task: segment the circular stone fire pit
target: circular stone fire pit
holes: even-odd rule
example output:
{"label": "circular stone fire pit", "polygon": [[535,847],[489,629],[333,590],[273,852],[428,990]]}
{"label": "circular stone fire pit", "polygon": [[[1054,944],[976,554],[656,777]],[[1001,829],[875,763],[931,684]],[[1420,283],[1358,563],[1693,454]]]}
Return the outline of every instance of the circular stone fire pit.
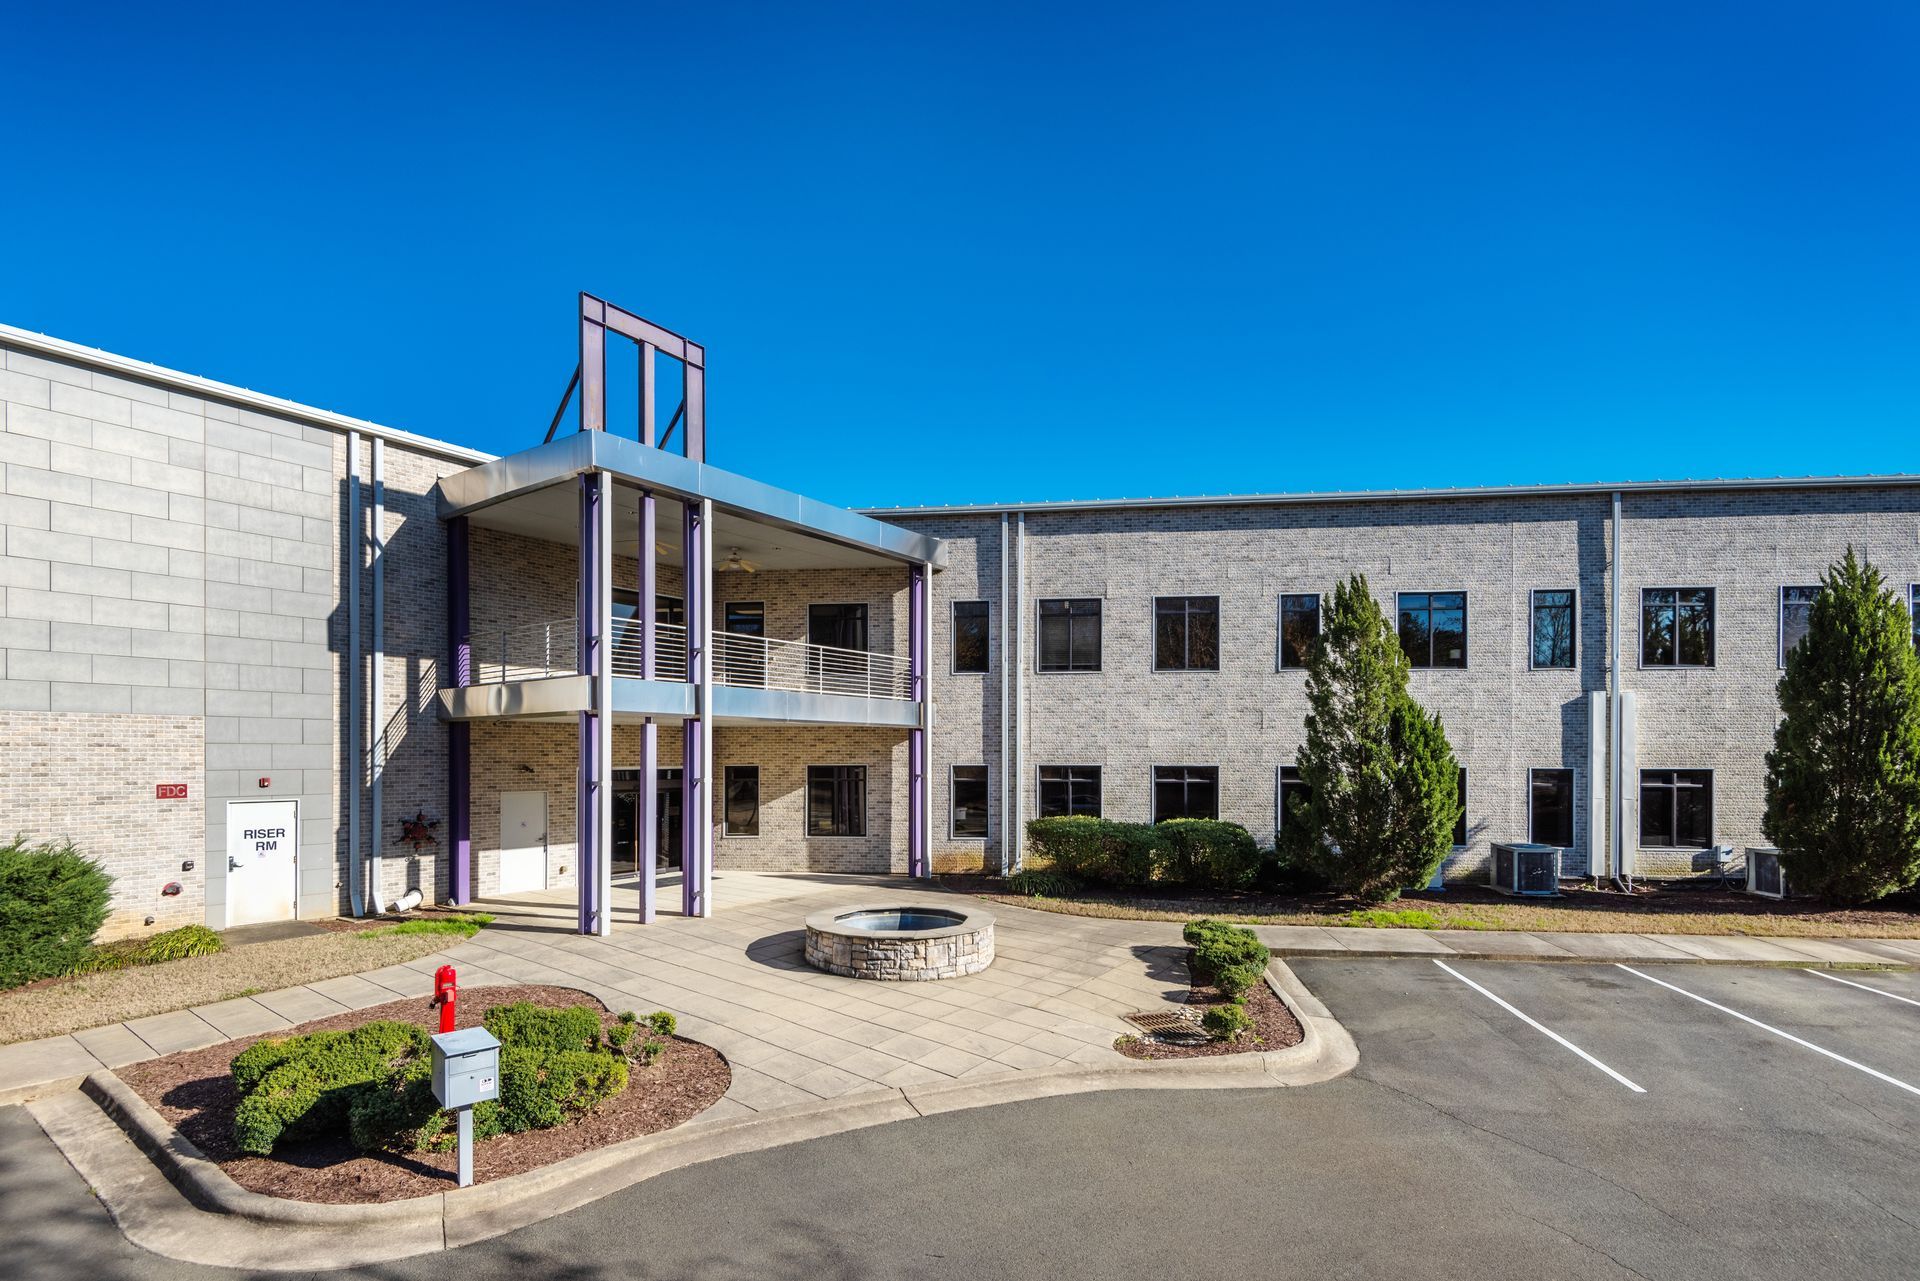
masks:
{"label": "circular stone fire pit", "polygon": [[805,957],[809,964],[827,972],[855,978],[901,981],[927,981],[978,973],[994,960],[994,918],[987,912],[973,908],[914,906],[883,904],[833,908],[806,918]]}

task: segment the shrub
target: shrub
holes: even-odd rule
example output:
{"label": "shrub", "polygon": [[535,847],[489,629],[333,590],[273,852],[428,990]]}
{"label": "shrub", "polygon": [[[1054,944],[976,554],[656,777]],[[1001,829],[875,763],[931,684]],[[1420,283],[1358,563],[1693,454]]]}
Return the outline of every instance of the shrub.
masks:
{"label": "shrub", "polygon": [[1073,894],[1077,888],[1076,882],[1070,877],[1061,872],[1045,869],[1028,868],[1017,872],[1007,878],[1006,887],[1010,893],[1032,897],[1064,898]]}
{"label": "shrub", "polygon": [[1314,865],[1337,890],[1371,902],[1388,902],[1408,886],[1426,884],[1451,848],[1453,828],[1460,815],[1457,762],[1440,720],[1415,703],[1408,692],[1408,661],[1396,633],[1362,575],[1336,586],[1320,643],[1310,652],[1305,683],[1310,709],[1298,762],[1305,795],[1291,807],[1281,833],[1293,855]]}
{"label": "shrub", "polygon": [[1906,610],[1872,565],[1860,562],[1850,547],[1843,562],[1829,569],[1812,604],[1806,637],[1789,653],[1777,688],[1782,714],[1768,758],[1763,832],[1782,852],[1782,864],[1793,888],[1844,902],[1864,902],[1913,885],[1920,874],[1920,667]]}
{"label": "shrub", "polygon": [[1155,870],[1167,860],[1167,839],[1153,825],[1117,822],[1085,816],[1032,819],[1028,825],[1028,840],[1036,856],[1046,862],[1052,870],[1078,880],[1130,886],[1147,885],[1153,878]]}
{"label": "shrub", "polygon": [[351,1100],[348,1115],[348,1130],[351,1143],[363,1150],[405,1151],[429,1145],[446,1126],[445,1117],[431,1090],[431,1064],[429,1059],[414,1059],[389,1072],[385,1077],[363,1087]]}
{"label": "shrub", "polygon": [[67,841],[31,845],[23,834],[0,848],[0,989],[72,972],[85,961],[91,941],[108,914],[111,877]]}
{"label": "shrub", "polygon": [[1240,889],[1251,885],[1261,866],[1261,853],[1251,833],[1239,824],[1205,819],[1174,819],[1158,824],[1156,829],[1165,844],[1167,859],[1160,869],[1160,880],[1184,885]]}
{"label": "shrub", "polygon": [[142,943],[137,954],[137,964],[153,964],[199,956],[216,954],[226,950],[224,940],[212,930],[202,925],[188,925],[154,935]]}
{"label": "shrub", "polygon": [[1265,852],[1255,879],[1255,888],[1270,893],[1290,895],[1318,894],[1330,888],[1326,876],[1297,850],[1289,848],[1283,840],[1273,850]]}
{"label": "shrub", "polygon": [[1202,1015],[1202,1027],[1214,1040],[1229,1041],[1236,1040],[1252,1030],[1255,1021],[1242,1003],[1234,1002],[1228,1004],[1211,1007]]}
{"label": "shrub", "polygon": [[427,1054],[428,1033],[412,1024],[380,1020],[349,1031],[312,1033],[275,1042],[262,1042],[237,1056],[231,1067],[236,1087],[242,1096],[233,1121],[235,1144],[243,1151],[259,1155],[270,1154],[277,1143],[337,1133],[347,1125],[355,1099],[371,1083],[385,1080],[399,1065]]}
{"label": "shrub", "polygon": [[483,1015],[483,1026],[504,1045],[546,1054],[594,1049],[599,1043],[601,1026],[599,1015],[590,1007],[578,1006],[554,1009],[523,1002],[489,1008]]}
{"label": "shrub", "polygon": [[1262,944],[1252,930],[1208,919],[1188,923],[1183,930],[1183,937],[1193,949],[1195,967],[1213,977],[1215,984],[1222,992],[1237,998],[1258,983],[1271,955],[1270,950]]}
{"label": "shrub", "polygon": [[1242,998],[1260,982],[1264,971],[1264,966],[1248,961],[1228,964],[1215,971],[1215,987],[1229,998],[1237,1000]]}
{"label": "shrub", "polygon": [[670,1012],[662,1010],[657,1010],[648,1015],[646,1021],[651,1031],[659,1036],[668,1037],[675,1035],[677,1027],[676,1017]]}
{"label": "shrub", "polygon": [[552,1128],[591,1110],[594,1106],[624,1090],[629,1076],[625,1062],[606,1052],[578,1050],[544,1053],[521,1048],[502,1048],[498,1123],[505,1132],[516,1133],[531,1129]]}
{"label": "shrub", "polygon": [[607,1045],[613,1052],[624,1054],[626,1045],[632,1038],[636,1024],[630,1020],[617,1023],[603,1034]]}

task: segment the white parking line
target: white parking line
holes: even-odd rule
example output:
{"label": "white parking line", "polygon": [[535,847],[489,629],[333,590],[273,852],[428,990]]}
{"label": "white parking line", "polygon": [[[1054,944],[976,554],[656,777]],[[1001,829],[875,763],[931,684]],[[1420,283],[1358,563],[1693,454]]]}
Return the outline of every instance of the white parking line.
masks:
{"label": "white parking line", "polygon": [[1623,964],[1616,963],[1617,968],[1694,1000],[1838,1062],[1893,1085],[1920,1097],[1920,1088],[1871,1067],[1865,1065],[1740,1012]]}
{"label": "white parking line", "polygon": [[1437,958],[1432,958],[1435,965],[1489,999],[1508,1012],[1636,1093],[1646,1093],[1643,1088],[1556,1032],[1535,1020],[1480,984],[1460,973]]}
{"label": "white parking line", "polygon": [[1808,969],[1803,972],[1840,983],[1914,1006],[1920,1006],[1920,1001],[1909,998],[1868,985],[1841,978],[1821,970]]}

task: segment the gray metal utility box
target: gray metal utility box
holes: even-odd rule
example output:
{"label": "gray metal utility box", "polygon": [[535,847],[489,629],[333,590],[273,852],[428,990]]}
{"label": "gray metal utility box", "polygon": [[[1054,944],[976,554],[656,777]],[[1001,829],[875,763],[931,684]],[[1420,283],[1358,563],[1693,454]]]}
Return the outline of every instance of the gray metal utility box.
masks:
{"label": "gray metal utility box", "polygon": [[459,1109],[499,1098],[499,1064],[500,1042],[484,1028],[476,1027],[433,1035],[431,1050],[431,1083],[434,1095],[445,1109]]}

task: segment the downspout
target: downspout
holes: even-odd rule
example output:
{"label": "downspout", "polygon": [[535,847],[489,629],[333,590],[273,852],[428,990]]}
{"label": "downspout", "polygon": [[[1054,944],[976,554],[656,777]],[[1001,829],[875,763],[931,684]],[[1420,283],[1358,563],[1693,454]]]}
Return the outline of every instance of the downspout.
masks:
{"label": "downspout", "polygon": [[1629,888],[1622,876],[1625,867],[1626,835],[1624,828],[1625,786],[1623,771],[1624,732],[1622,691],[1620,687],[1621,657],[1620,631],[1622,624],[1622,494],[1616,489],[1611,496],[1611,544],[1608,688],[1610,716],[1609,759],[1610,867],[1611,879],[1616,888]]}
{"label": "downspout", "polygon": [[347,853],[351,913],[355,918],[366,916],[361,863],[361,795],[367,767],[361,721],[361,568],[364,534],[361,516],[359,461],[360,451],[360,432],[347,432],[347,525],[348,535],[346,588],[349,631],[347,661],[350,775],[348,790]]}
{"label": "downspout", "polygon": [[[1019,512],[1015,545],[1015,612],[1020,622],[1014,652],[1014,694],[1016,725],[1014,751],[1016,769],[1023,771],[1025,758],[1024,642],[1025,638],[1024,589],[1025,545],[1025,512]],[[1013,832],[1016,870],[1024,870],[1024,786],[1017,772],[1014,777],[1014,819]]]}
{"label": "downspout", "polygon": [[369,757],[372,776],[369,791],[370,827],[369,865],[367,875],[369,895],[375,915],[385,915],[387,910],[382,883],[382,779],[384,767],[381,716],[383,703],[384,629],[384,522],[383,441],[376,436],[371,443],[371,466],[370,547],[372,571],[371,664],[369,678]]}
{"label": "downspout", "polygon": [[1010,696],[1013,608],[1011,604],[1009,525],[1009,514],[1003,511],[1000,516],[1001,661],[1000,666],[1000,756],[1002,782],[1001,825],[1001,875],[1013,873],[1014,847],[1012,821],[1015,768],[1011,758]]}

